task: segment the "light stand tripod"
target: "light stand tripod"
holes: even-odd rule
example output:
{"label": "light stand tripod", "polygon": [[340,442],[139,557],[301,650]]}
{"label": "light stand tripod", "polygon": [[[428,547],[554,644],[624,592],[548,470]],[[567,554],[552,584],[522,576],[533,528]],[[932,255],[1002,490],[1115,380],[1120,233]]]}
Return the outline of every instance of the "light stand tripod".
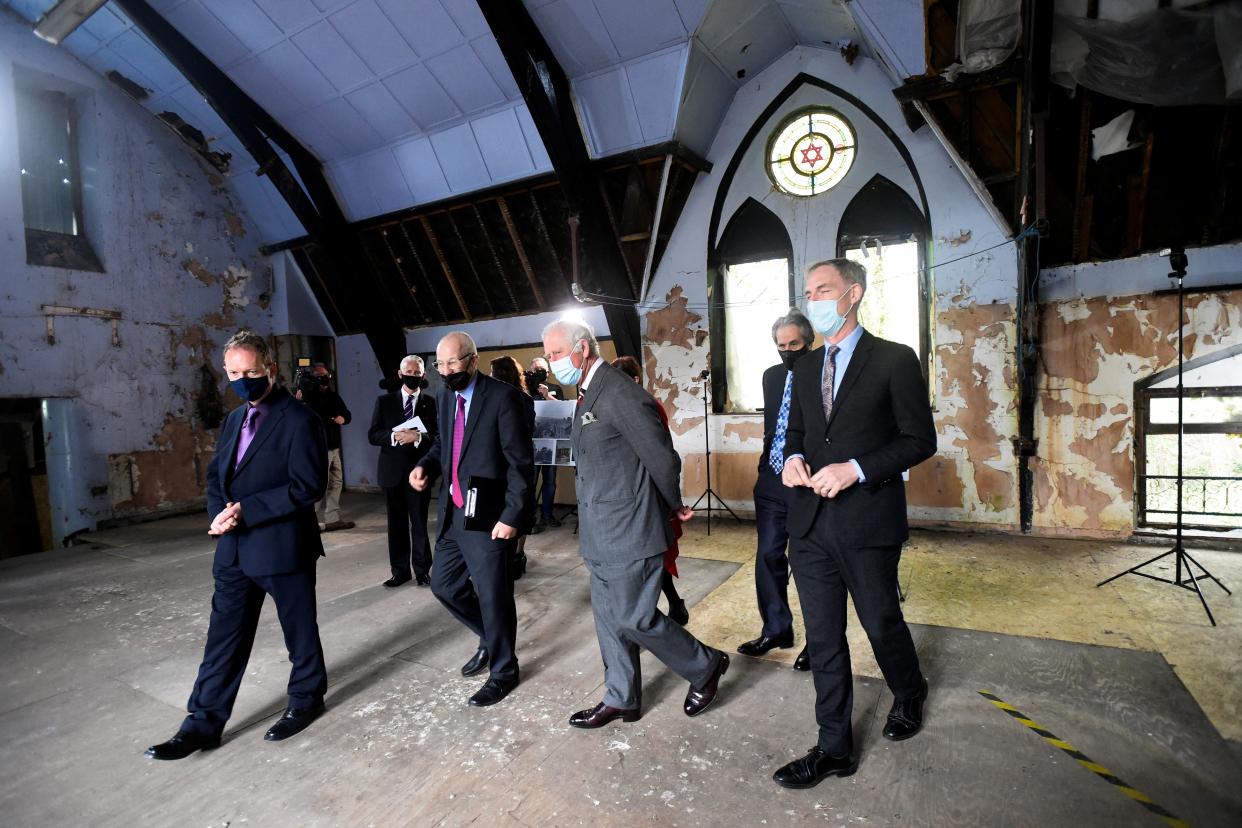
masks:
{"label": "light stand tripod", "polygon": [[[728,512],[736,521],[741,522],[739,518],[711,487],[710,415],[707,382],[711,372],[705,368],[696,378],[702,385],[702,396],[704,407],[706,489],[693,504],[692,509],[698,512],[700,503],[706,499],[706,505],[703,510],[706,514],[707,533],[710,537],[712,511],[723,512]],[[719,503],[719,507],[712,507],[712,497]]]}
{"label": "light stand tripod", "polygon": [[[1182,247],[1173,247],[1167,253],[1172,271],[1168,276],[1176,280],[1179,312],[1178,318],[1177,453],[1176,495],[1177,499],[1175,545],[1166,552],[1117,574],[1097,584],[1098,588],[1129,573],[1194,591],[1198,596],[1212,626],[1216,623],[1198,582],[1202,579],[1211,579],[1228,595],[1232,594],[1224,584],[1186,552],[1183,546],[1183,505],[1182,501],[1183,485],[1183,361],[1184,295],[1183,280],[1186,274],[1188,260]],[[1141,571],[1145,567],[1173,554],[1175,563],[1175,576],[1173,580]],[[1203,574],[1195,575],[1192,568],[1196,568]]]}

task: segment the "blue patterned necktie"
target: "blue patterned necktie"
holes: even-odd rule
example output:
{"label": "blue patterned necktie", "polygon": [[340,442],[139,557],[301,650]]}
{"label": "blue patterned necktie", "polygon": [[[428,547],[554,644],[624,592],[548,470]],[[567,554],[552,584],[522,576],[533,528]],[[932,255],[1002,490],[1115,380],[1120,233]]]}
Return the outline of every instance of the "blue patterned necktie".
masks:
{"label": "blue patterned necktie", "polygon": [[785,460],[784,451],[791,401],[792,383],[793,373],[788,371],[785,382],[771,449],[769,455],[769,465],[778,476],[782,473]]}

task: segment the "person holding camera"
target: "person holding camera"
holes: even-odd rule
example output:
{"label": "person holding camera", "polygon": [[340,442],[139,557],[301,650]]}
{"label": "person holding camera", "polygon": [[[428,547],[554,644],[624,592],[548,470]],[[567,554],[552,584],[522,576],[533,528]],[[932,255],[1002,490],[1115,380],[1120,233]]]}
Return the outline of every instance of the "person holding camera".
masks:
{"label": "person holding camera", "polygon": [[327,441],[329,466],[327,487],[324,497],[316,505],[321,525],[321,531],[327,532],[354,528],[355,522],[340,520],[340,497],[343,487],[343,468],[341,454],[341,427],[350,423],[351,413],[340,395],[330,387],[332,375],[326,364],[318,362],[308,371],[299,368],[296,378],[296,398],[310,407],[322,420]]}
{"label": "person holding camera", "polygon": [[[535,467],[536,471],[535,483],[540,494],[541,505],[540,512],[536,522],[530,530],[530,534],[538,534],[548,527],[559,528],[561,524],[553,512],[556,492],[556,480],[558,467],[554,465],[540,465]],[[562,386],[549,382],[549,365],[543,357],[537,357],[531,360],[530,369],[525,372],[525,380],[529,395],[536,400],[552,401],[565,399]],[[542,479],[541,485],[539,479],[541,475]]]}

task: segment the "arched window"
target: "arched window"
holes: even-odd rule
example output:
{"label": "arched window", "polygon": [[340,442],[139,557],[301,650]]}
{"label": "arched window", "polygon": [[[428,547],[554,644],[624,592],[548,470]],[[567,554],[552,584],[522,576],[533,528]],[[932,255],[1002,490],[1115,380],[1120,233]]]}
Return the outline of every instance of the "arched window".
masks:
{"label": "arched window", "polygon": [[770,336],[771,324],[790,307],[793,289],[792,246],[788,234],[779,217],[750,197],[739,208],[727,225],[713,259],[717,266],[710,281],[711,313],[710,321],[714,408],[715,412],[754,413],[763,407],[762,372],[777,360]]}
{"label": "arched window", "polygon": [[844,212],[838,229],[837,256],[859,261],[867,270],[866,298],[859,309],[859,320],[864,327],[877,336],[909,345],[919,356],[926,377],[929,367],[931,318],[931,282],[925,268],[926,247],[928,239],[927,222],[910,197],[898,185],[877,174],[856,195]]}

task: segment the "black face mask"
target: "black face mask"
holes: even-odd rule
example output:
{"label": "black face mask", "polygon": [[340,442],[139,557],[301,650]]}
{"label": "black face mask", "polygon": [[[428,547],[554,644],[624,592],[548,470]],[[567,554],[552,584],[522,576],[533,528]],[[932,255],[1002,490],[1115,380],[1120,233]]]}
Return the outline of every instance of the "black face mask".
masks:
{"label": "black face mask", "polygon": [[330,379],[327,377],[317,377],[314,381],[320,390],[327,390],[330,384]]}
{"label": "black face mask", "polygon": [[799,349],[792,349],[780,352],[781,358],[786,370],[793,370],[795,363],[809,351],[804,347]]}
{"label": "black face mask", "polygon": [[548,375],[546,370],[542,368],[533,368],[528,372],[530,377],[535,380],[536,384],[541,384],[546,383],[547,377]]}
{"label": "black face mask", "polygon": [[446,386],[453,392],[460,392],[469,386],[473,375],[468,371],[463,370],[448,374],[443,376],[443,380]]}
{"label": "black face mask", "polygon": [[428,388],[428,382],[424,376],[416,376],[402,375],[402,381],[405,387],[411,391]]}

